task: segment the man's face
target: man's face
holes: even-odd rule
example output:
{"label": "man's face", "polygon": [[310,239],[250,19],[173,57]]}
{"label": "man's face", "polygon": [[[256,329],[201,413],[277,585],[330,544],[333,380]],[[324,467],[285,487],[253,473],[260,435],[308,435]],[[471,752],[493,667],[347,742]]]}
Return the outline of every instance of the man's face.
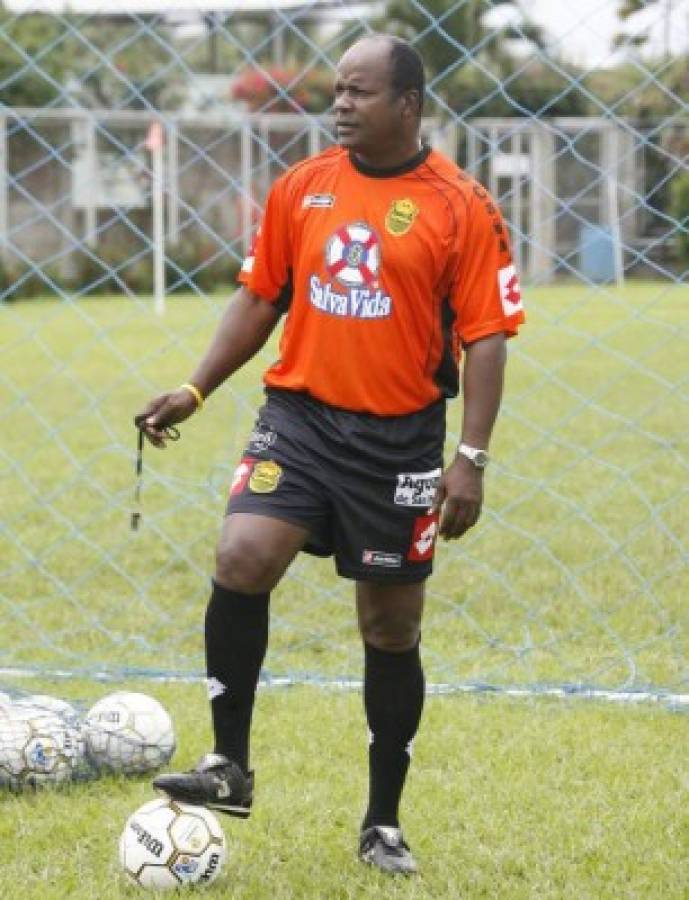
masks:
{"label": "man's face", "polygon": [[341,146],[375,158],[383,157],[387,147],[393,149],[399,144],[403,125],[404,98],[393,96],[390,85],[389,45],[382,41],[364,40],[357,43],[344,54],[337,68],[334,109],[337,137]]}

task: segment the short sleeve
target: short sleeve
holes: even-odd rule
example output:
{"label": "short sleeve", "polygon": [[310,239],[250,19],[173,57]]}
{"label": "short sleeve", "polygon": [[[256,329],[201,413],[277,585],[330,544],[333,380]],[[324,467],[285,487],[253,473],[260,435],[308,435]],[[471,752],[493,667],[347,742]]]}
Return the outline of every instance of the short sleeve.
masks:
{"label": "short sleeve", "polygon": [[239,273],[238,280],[254,293],[273,303],[284,300],[286,292],[291,291],[291,278],[292,258],[290,218],[284,179],[278,179],[269,192],[263,218]]}
{"label": "short sleeve", "polygon": [[460,245],[457,249],[459,259],[451,292],[452,306],[455,312],[455,332],[463,345],[494,333],[503,332],[507,337],[516,334],[519,326],[525,319],[518,276],[512,258],[508,232],[500,211],[488,192],[476,183],[468,206],[465,227],[459,234]]}

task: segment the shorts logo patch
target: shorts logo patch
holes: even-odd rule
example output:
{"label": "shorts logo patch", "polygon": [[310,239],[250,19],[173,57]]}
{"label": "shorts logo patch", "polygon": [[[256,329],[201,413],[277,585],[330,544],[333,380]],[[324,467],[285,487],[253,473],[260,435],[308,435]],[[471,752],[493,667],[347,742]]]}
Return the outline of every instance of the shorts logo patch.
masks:
{"label": "shorts logo patch", "polygon": [[235,496],[243,491],[251,474],[254,464],[256,460],[250,457],[244,457],[235,470],[230,487],[230,496]]}
{"label": "shorts logo patch", "polygon": [[421,562],[431,560],[433,556],[436,536],[438,531],[439,514],[436,512],[420,516],[415,520],[411,543],[407,556],[408,560],[414,562]]}
{"label": "shorts logo patch", "polygon": [[252,431],[249,437],[248,450],[253,453],[262,453],[274,444],[277,438],[276,432],[266,429],[259,426]]}
{"label": "shorts logo patch", "polygon": [[427,508],[432,505],[441,474],[441,468],[425,472],[405,473],[397,473],[397,484],[394,497],[394,504],[403,506]]}
{"label": "shorts logo patch", "polygon": [[362,554],[362,561],[365,565],[382,567],[387,568],[399,568],[402,564],[402,554],[394,553],[383,551],[371,550],[365,549]]}
{"label": "shorts logo patch", "polygon": [[399,236],[406,234],[411,228],[419,212],[418,207],[408,198],[393,201],[393,202],[386,216],[385,221],[386,230],[392,235]]}
{"label": "shorts logo patch", "polygon": [[249,489],[255,493],[265,494],[270,493],[276,490],[282,474],[282,469],[280,465],[271,459],[267,461],[256,461],[249,479]]}

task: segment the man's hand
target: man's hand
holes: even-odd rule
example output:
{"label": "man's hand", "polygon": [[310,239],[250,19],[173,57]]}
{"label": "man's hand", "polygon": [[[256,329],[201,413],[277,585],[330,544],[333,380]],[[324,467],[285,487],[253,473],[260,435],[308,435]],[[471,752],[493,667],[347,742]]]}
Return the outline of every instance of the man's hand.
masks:
{"label": "man's hand", "polygon": [[134,423],[136,427],[142,430],[148,439],[154,446],[164,448],[166,438],[165,427],[178,424],[191,416],[197,410],[197,401],[193,394],[187,388],[181,388],[175,391],[162,394],[151,401],[142,412],[134,416]]}
{"label": "man's hand", "polygon": [[442,509],[439,534],[446,539],[452,539],[460,537],[479,520],[483,499],[483,472],[464,457],[458,455],[442,476],[438,486],[432,510],[437,513]]}

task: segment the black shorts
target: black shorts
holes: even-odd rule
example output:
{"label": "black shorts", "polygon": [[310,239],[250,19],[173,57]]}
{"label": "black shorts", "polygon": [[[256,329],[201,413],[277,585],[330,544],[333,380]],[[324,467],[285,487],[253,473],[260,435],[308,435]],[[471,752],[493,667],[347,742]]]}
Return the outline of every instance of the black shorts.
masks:
{"label": "black shorts", "polygon": [[355,580],[409,583],[424,580],[431,572],[438,521],[429,511],[441,472],[445,429],[445,400],[441,400],[414,414],[390,417],[356,413],[325,405],[302,393],[269,389],[242,459],[234,473],[227,510],[268,516],[303,526],[310,531],[305,551],[321,556],[334,555],[338,574]]}

